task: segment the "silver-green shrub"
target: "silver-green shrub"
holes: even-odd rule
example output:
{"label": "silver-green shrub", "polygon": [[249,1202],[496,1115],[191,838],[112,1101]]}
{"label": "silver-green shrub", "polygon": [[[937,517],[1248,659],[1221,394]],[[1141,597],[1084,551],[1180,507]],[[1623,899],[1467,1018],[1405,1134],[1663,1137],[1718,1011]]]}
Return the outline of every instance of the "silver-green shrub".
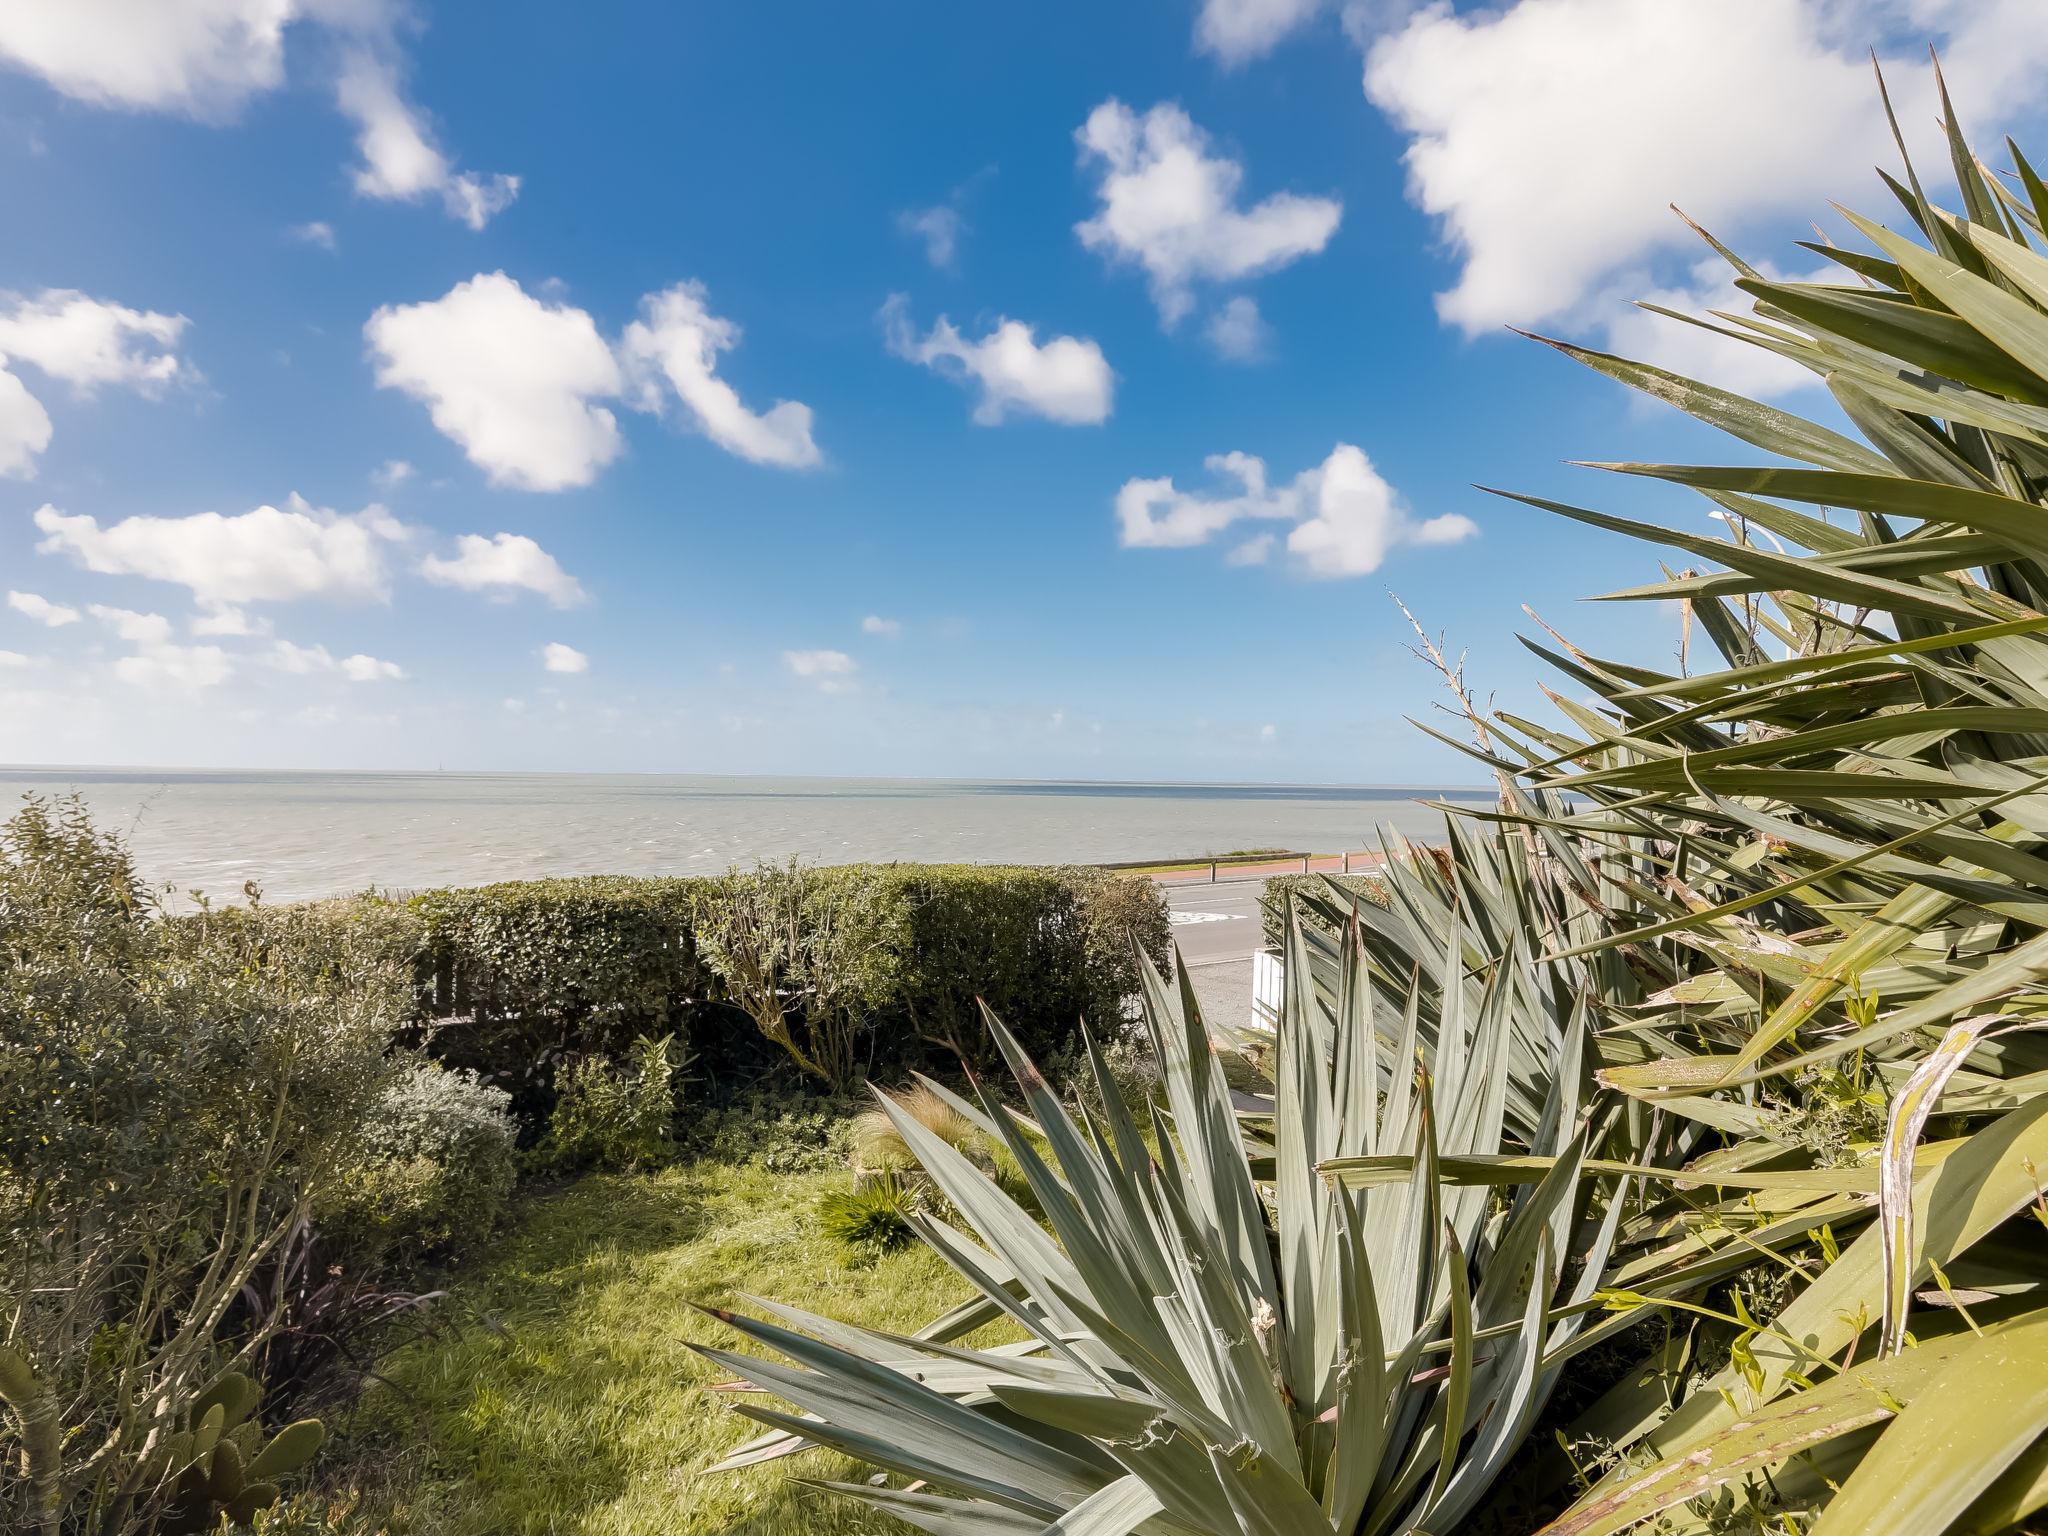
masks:
{"label": "silver-green shrub", "polygon": [[447,1069],[431,1061],[415,1061],[398,1073],[363,1120],[357,1151],[315,1206],[315,1224],[331,1254],[358,1271],[389,1261],[459,1253],[488,1235],[504,1209],[518,1174],[517,1132],[506,1091],[484,1084],[474,1072]]}

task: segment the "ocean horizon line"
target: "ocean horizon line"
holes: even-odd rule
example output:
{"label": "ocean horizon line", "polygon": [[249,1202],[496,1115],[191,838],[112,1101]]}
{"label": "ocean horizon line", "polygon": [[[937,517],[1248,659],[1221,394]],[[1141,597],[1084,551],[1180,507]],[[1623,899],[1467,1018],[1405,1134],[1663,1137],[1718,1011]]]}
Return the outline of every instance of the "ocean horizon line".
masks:
{"label": "ocean horizon line", "polygon": [[335,768],[193,766],[168,764],[0,763],[0,777],[51,779],[74,775],[137,777],[182,776],[218,778],[283,777],[308,778],[639,779],[790,782],[859,785],[1069,786],[1083,788],[1233,789],[1325,790],[1364,794],[1433,793],[1465,797],[1495,794],[1493,786],[1472,784],[1396,783],[1311,779],[1183,779],[1160,777],[1096,778],[1021,775],[1001,776],[698,771],[675,769]]}

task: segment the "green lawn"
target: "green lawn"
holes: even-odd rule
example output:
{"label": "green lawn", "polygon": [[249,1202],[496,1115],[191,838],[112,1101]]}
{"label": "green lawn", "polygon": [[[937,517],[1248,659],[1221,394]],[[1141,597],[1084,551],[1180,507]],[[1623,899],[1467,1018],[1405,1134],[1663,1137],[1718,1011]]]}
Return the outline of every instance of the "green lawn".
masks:
{"label": "green lawn", "polygon": [[907,1331],[965,1297],[969,1288],[920,1246],[860,1268],[844,1268],[839,1247],[819,1235],[811,1212],[819,1194],[845,1182],[845,1173],[781,1173],[696,1160],[655,1175],[595,1177],[522,1203],[510,1232],[456,1286],[442,1339],[409,1347],[382,1367],[390,1385],[372,1387],[324,1459],[328,1483],[361,1491],[361,1513],[396,1536],[535,1536],[742,1533],[765,1536],[903,1529],[846,1501],[793,1486],[792,1474],[844,1478],[852,1465],[822,1451],[713,1479],[696,1474],[755,1429],[702,1389],[720,1374],[685,1346],[737,1341],[687,1302],[728,1303],[747,1290],[862,1324]]}

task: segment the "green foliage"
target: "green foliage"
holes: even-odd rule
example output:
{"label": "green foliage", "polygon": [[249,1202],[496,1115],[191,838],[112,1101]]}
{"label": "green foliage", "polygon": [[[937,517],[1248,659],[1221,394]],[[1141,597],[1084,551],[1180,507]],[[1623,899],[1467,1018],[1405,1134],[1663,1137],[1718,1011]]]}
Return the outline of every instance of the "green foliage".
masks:
{"label": "green foliage", "polygon": [[679,1056],[687,1062],[687,1052],[670,1036],[640,1038],[631,1052],[630,1065],[592,1058],[572,1063],[562,1075],[559,1096],[545,1135],[531,1156],[536,1169],[557,1175],[592,1170],[625,1171],[662,1165],[673,1155],[676,1102],[680,1075]]}
{"label": "green foliage", "polygon": [[757,1086],[701,1107],[694,1105],[684,1127],[684,1143],[693,1155],[716,1164],[788,1174],[809,1174],[843,1167],[850,1127],[862,1101],[855,1098]]}
{"label": "green foliage", "polygon": [[[428,893],[412,903],[424,926],[427,977],[422,999],[436,1056],[477,1070],[513,1092],[517,1110],[538,1117],[549,1105],[556,1065],[569,1057],[618,1054],[635,1035],[687,1028],[707,1076],[736,1083],[759,1074],[770,1051],[839,1090],[863,1077],[990,1054],[975,1011],[977,995],[1000,1007],[1033,1048],[1051,1052],[1071,1042],[1084,1015],[1114,1034],[1137,984],[1131,937],[1161,966],[1169,957],[1166,903],[1151,882],[1093,869],[901,864],[829,867],[773,866],[702,880],[558,880]],[[733,1008],[752,1020],[753,1030],[733,1029]]]}
{"label": "green foliage", "polygon": [[[1747,445],[1736,466],[1602,465],[1700,491],[1722,526],[1718,537],[1523,497],[1567,518],[1679,549],[1688,568],[1611,597],[1681,605],[1689,634],[1678,672],[1536,645],[1565,676],[1559,726],[1473,712],[1474,753],[1496,770],[1522,832],[1597,910],[1560,956],[1656,970],[1648,996],[1592,995],[1612,1056],[1600,1074],[1630,1121],[1676,1116],[1723,1177],[1762,1178],[1742,1239],[1771,1260],[1754,1283],[1650,1299],[1631,1291],[1606,1298],[1620,1316],[1670,1307],[1702,1320],[1710,1341],[1618,1383],[1576,1426],[1582,1441],[1614,1448],[1614,1462],[1549,1530],[1595,1536],[1638,1527],[1811,1529],[1821,1536],[2004,1531],[2048,1503],[2048,1408],[2038,1387],[2048,1338],[2048,1243],[2031,1219],[2048,1150],[2048,776],[2048,418],[2048,190],[2014,149],[2011,175],[1993,174],[1967,145],[1942,94],[1960,213],[1933,206],[1916,171],[1886,183],[1905,216],[1897,230],[1846,212],[1862,249],[1811,247],[1846,271],[1835,280],[1783,284],[1727,254],[1756,314],[1713,325],[1813,371],[1862,440],[1652,367],[1556,342],[1566,354],[1724,430]],[[1695,624],[1719,659],[1695,672],[1689,650]]]}
{"label": "green foliage", "polygon": [[79,804],[32,801],[0,830],[0,1265],[0,1317],[7,1318],[10,1387],[0,1425],[0,1525],[50,1535],[71,1526],[120,1534],[154,1519],[163,1490],[155,1460],[225,1351],[256,1348],[261,1338],[235,1337],[233,1311],[251,1280],[348,1157],[358,1125],[390,1080],[387,1046],[409,1012],[411,924],[403,910],[376,901],[216,910],[162,922],[118,840],[96,831]]}
{"label": "green foliage", "polygon": [[508,1200],[518,1173],[517,1131],[509,1111],[510,1095],[481,1082],[473,1073],[418,1060],[400,1071],[364,1118],[355,1147],[313,1209],[314,1220],[331,1256],[361,1272],[388,1258],[401,1263],[468,1250],[490,1233]]}
{"label": "green foliage", "polygon": [[897,1173],[888,1171],[858,1176],[851,1188],[833,1190],[820,1197],[817,1208],[819,1224],[825,1235],[845,1247],[856,1260],[866,1260],[910,1245],[916,1238],[909,1219],[918,1207],[915,1193]]}
{"label": "green foliage", "polygon": [[[1387,889],[1381,877],[1367,875],[1349,875],[1292,874],[1270,877],[1262,885],[1261,912],[1266,946],[1277,952],[1283,946],[1285,927],[1285,903],[1288,896],[1312,892],[1323,896],[1335,890],[1349,896],[1354,902],[1363,901],[1384,908],[1390,904]],[[1334,938],[1339,931],[1319,905],[1303,908],[1303,922]]]}
{"label": "green foliage", "polygon": [[444,1061],[478,1069],[513,1093],[522,1111],[545,1108],[557,1062],[566,1057],[617,1055],[640,1036],[681,1029],[716,984],[699,960],[692,937],[692,918],[705,881],[591,876],[426,892],[412,901],[424,927],[425,1011],[434,1021],[432,1048]]}

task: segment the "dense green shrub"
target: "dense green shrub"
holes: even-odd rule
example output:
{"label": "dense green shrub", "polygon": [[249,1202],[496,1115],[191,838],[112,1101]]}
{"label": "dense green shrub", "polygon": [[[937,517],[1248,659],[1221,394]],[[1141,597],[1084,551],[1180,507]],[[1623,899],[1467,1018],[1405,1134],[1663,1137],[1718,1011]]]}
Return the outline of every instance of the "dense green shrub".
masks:
{"label": "dense green shrub", "polygon": [[0,830],[0,1255],[4,1447],[0,1445],[0,1528],[48,1533],[74,1528],[121,1533],[147,1523],[184,1466],[164,1461],[166,1442],[228,1353],[261,1340],[224,1337],[244,1289],[346,1158],[357,1126],[389,1081],[388,1044],[411,1010],[405,915],[385,903],[347,902],[212,911],[161,922],[119,839],[95,831],[80,804],[32,801]]}
{"label": "dense green shrub", "polygon": [[510,1095],[480,1081],[474,1073],[421,1060],[396,1076],[363,1120],[359,1143],[330,1190],[315,1203],[314,1220],[331,1256],[359,1272],[388,1257],[402,1260],[459,1252],[490,1234],[518,1176],[517,1130],[509,1111]]}
{"label": "dense green shrub", "polygon": [[560,1092],[543,1139],[533,1152],[535,1168],[557,1174],[593,1170],[620,1171],[657,1166],[670,1160],[674,1150],[674,1116],[682,1053],[671,1036],[643,1037],[633,1046],[630,1065],[592,1056],[572,1063],[562,1073]]}
{"label": "dense green shrub", "polygon": [[755,1076],[779,1057],[838,1089],[862,1078],[989,1055],[975,999],[986,998],[1033,1049],[1057,1055],[1084,1015],[1112,1036],[1138,983],[1131,938],[1163,968],[1172,961],[1165,901],[1151,881],[1089,868],[897,864],[825,867],[771,866],[705,879],[575,879],[434,892],[415,898],[425,958],[421,1009],[435,1056],[474,1069],[513,1093],[515,1109],[538,1123],[553,1100],[555,1066],[568,1058],[617,1056],[636,1035],[687,1029],[707,1080],[734,1082]]}
{"label": "dense green shrub", "polygon": [[616,1055],[642,1034],[663,1034],[683,1024],[688,1010],[711,994],[716,982],[697,959],[692,915],[707,881],[589,876],[426,892],[411,903],[423,924],[424,967],[423,1010],[433,1022],[433,1052],[446,1062],[476,1068],[510,1091],[522,1112],[544,1111],[551,1095],[555,1065],[563,1056]]}

